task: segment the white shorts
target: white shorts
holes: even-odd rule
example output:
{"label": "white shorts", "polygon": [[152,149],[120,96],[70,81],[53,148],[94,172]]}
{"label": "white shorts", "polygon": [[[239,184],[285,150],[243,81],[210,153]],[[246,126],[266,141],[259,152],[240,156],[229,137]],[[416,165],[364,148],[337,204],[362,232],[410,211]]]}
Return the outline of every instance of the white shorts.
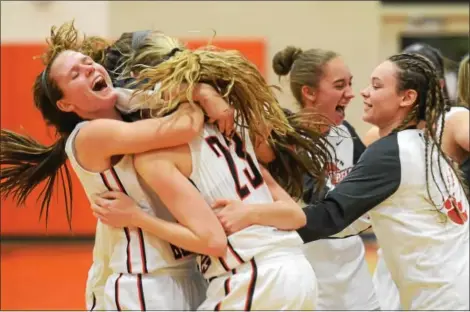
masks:
{"label": "white shorts", "polygon": [[303,249],[306,257],[312,266],[316,274],[318,285],[318,299],[317,310],[357,310],[361,311],[372,310],[379,310],[380,308],[378,300],[376,296],[371,274],[370,274],[367,263],[365,259],[365,248],[362,239],[358,236],[354,236],[343,239],[330,239],[320,240],[303,245]]}
{"label": "white shorts", "polygon": [[290,310],[314,310],[316,305],[317,289],[315,274],[309,263],[302,253],[300,248],[271,251],[265,255],[257,257],[226,274],[218,277],[211,281],[207,290],[207,298],[197,310],[269,310],[273,311]]}
{"label": "white shorts", "polygon": [[373,276],[373,280],[377,297],[383,310],[401,310],[400,298],[397,286],[393,280],[383,257],[381,248],[377,252],[377,262],[375,270]]}
{"label": "white shorts", "polygon": [[195,310],[205,298],[205,294],[207,283],[198,272],[191,270],[183,270],[180,272],[170,272],[150,274],[131,274],[113,273],[108,279],[105,287],[104,298],[106,310],[131,310],[135,311],[154,310],[164,310],[168,311],[175,310]]}

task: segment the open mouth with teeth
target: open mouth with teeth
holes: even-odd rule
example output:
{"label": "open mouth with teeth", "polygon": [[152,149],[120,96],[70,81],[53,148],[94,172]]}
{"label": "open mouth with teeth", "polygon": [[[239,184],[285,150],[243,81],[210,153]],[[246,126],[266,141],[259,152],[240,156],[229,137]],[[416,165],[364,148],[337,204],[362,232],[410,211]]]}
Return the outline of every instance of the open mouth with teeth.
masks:
{"label": "open mouth with teeth", "polygon": [[107,88],[108,86],[106,82],[103,77],[98,77],[100,78],[96,79],[93,85],[92,90],[96,92],[99,92]]}
{"label": "open mouth with teeth", "polygon": [[343,116],[345,115],[345,107],[340,105],[338,105],[335,110],[335,111]]}

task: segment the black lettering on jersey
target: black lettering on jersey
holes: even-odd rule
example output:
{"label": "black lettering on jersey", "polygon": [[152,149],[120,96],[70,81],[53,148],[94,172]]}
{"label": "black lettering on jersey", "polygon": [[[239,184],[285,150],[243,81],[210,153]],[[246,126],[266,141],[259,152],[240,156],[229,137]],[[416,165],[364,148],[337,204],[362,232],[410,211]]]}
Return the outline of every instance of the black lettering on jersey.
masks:
{"label": "black lettering on jersey", "polygon": [[173,253],[175,259],[178,260],[186,257],[192,254],[192,253],[182,248],[175,246],[171,244],[169,244]]}
{"label": "black lettering on jersey", "polygon": [[198,265],[199,271],[202,273],[200,274],[205,274],[209,268],[211,264],[211,260],[209,256],[205,255],[201,255],[201,257],[200,264]]}
{"label": "black lettering on jersey", "polygon": [[[242,185],[240,182],[237,168],[229,149],[215,136],[206,137],[206,141],[217,156],[218,157],[223,156],[227,163],[235,184],[236,190],[241,200],[250,195],[250,191],[246,185]],[[242,138],[236,133],[235,133],[230,141],[226,140],[228,147],[232,141],[235,145],[235,152],[239,158],[245,161],[248,166],[242,170],[243,172],[254,189],[255,189],[262,185],[264,181],[260,172],[256,166],[250,154],[246,152]],[[251,172],[247,169],[250,168]]]}

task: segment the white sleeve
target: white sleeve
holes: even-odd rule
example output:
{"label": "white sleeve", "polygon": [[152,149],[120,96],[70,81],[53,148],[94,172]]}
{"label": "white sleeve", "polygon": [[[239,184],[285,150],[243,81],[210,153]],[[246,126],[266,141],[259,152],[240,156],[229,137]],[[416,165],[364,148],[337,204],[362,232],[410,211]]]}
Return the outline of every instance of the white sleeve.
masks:
{"label": "white sleeve", "polygon": [[105,295],[104,297],[105,286],[108,278],[112,273],[109,265],[111,253],[109,241],[105,237],[110,235],[109,231],[105,225],[98,221],[96,229],[95,240],[93,251],[93,262],[88,274],[86,285],[86,290],[85,294],[86,298],[86,306],[88,311],[101,310],[105,310]]}

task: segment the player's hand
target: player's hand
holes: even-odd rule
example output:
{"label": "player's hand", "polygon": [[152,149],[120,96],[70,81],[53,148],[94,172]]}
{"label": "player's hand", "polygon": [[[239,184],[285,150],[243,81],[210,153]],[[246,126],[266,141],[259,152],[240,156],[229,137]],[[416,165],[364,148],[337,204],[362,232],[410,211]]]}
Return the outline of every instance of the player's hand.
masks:
{"label": "player's hand", "polygon": [[94,197],[91,206],[94,216],[98,218],[103,223],[115,227],[128,227],[133,225],[133,222],[137,215],[142,212],[141,208],[137,204],[132,198],[121,192],[109,191],[111,192],[105,192]]}
{"label": "player's hand", "polygon": [[229,235],[244,229],[252,225],[250,221],[249,215],[250,211],[241,201],[233,200],[222,199],[218,199],[212,204],[212,208],[217,210],[215,213],[222,225],[226,233]]}
{"label": "player's hand", "polygon": [[234,116],[235,112],[232,106],[228,104],[225,100],[212,86],[208,84],[201,83],[196,86],[195,91],[194,98],[198,101],[205,112],[209,118],[209,123],[216,123],[219,129],[223,134],[227,136],[231,136],[233,132],[235,123],[234,121],[235,117]]}

